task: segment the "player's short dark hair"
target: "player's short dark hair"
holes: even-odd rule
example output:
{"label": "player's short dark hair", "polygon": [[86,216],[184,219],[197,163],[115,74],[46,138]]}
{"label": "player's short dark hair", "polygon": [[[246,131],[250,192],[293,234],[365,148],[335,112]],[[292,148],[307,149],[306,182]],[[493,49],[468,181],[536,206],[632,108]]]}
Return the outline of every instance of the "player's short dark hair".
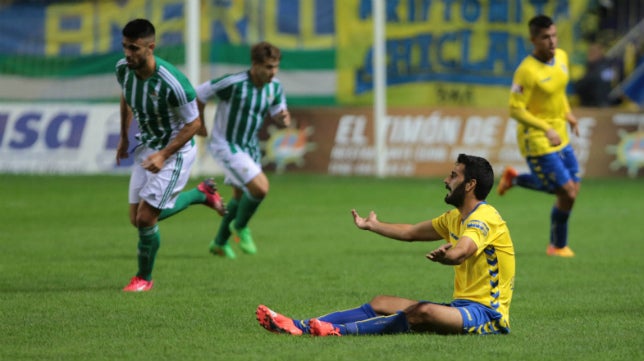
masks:
{"label": "player's short dark hair", "polygon": [[122,35],[126,38],[131,39],[138,39],[151,37],[155,37],[155,29],[152,23],[146,19],[139,18],[132,20],[126,24],[122,31]]}
{"label": "player's short dark hair", "polygon": [[481,157],[463,154],[459,154],[456,162],[464,165],[464,183],[474,179],[477,181],[474,193],[478,200],[485,200],[493,186],[494,182],[494,175],[493,168],[487,160]]}
{"label": "player's short dark hair", "polygon": [[537,36],[542,29],[546,29],[553,25],[554,23],[552,19],[545,15],[541,14],[534,17],[530,20],[528,24],[530,34],[531,38]]}
{"label": "player's short dark hair", "polygon": [[251,63],[263,63],[267,60],[281,60],[281,53],[280,49],[268,42],[262,41],[252,46],[251,51]]}

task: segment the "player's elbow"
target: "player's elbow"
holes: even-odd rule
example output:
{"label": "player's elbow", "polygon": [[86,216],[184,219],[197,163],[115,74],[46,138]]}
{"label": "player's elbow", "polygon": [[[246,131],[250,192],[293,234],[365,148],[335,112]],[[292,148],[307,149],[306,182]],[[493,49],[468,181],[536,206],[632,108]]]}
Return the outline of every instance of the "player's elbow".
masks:
{"label": "player's elbow", "polygon": [[519,107],[514,105],[511,105],[509,108],[510,117],[516,120],[521,120],[523,115],[525,111],[525,109]]}

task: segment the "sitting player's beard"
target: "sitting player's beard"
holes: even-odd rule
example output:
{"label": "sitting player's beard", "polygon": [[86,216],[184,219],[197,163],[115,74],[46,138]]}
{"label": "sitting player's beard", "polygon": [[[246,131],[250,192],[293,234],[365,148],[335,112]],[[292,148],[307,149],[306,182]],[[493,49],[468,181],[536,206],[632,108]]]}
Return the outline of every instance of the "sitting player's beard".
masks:
{"label": "sitting player's beard", "polygon": [[[444,200],[448,204],[450,204],[458,208],[459,207],[463,205],[465,196],[465,183],[467,182],[462,182],[459,186],[455,188],[452,192],[446,195]],[[450,188],[446,186],[447,190],[448,189]]]}

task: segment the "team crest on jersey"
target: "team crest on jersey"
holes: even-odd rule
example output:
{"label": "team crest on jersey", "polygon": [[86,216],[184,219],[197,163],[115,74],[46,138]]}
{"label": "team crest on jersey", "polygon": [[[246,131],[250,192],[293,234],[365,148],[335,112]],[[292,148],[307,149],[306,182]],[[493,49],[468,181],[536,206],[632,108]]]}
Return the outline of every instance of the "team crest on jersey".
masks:
{"label": "team crest on jersey", "polygon": [[511,87],[511,92],[514,93],[519,94],[523,94],[523,87],[519,84],[517,84],[513,83]]}
{"label": "team crest on jersey", "polygon": [[148,94],[149,98],[155,102],[157,102],[159,98],[159,97],[157,93],[153,91]]}

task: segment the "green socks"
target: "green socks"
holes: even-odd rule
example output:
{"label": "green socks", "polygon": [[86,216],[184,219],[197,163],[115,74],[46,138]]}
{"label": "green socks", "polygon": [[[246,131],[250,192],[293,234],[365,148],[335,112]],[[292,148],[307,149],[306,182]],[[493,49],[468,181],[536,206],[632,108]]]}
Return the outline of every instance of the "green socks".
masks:
{"label": "green socks", "polygon": [[148,227],[139,227],[138,260],[139,269],[137,276],[148,281],[152,279],[151,275],[155,260],[156,254],[160,246],[160,235],[158,227],[158,224]]}
{"label": "green socks", "polygon": [[215,238],[215,243],[220,246],[226,245],[231,234],[229,228],[229,224],[235,219],[237,212],[239,204],[237,200],[233,198],[226,206],[228,212],[223,217],[217,234]]}
{"label": "green socks", "polygon": [[200,191],[196,188],[191,189],[191,190],[180,193],[177,199],[173,208],[165,209],[162,210],[158,218],[159,222],[160,221],[182,211],[188,207],[192,204],[198,204],[203,203],[207,200],[205,194]]}
{"label": "green socks", "polygon": [[249,221],[254,214],[261,203],[264,199],[258,199],[254,198],[248,194],[244,193],[241,198],[239,204],[239,208],[236,215],[235,220],[235,229],[241,229],[246,227]]}

